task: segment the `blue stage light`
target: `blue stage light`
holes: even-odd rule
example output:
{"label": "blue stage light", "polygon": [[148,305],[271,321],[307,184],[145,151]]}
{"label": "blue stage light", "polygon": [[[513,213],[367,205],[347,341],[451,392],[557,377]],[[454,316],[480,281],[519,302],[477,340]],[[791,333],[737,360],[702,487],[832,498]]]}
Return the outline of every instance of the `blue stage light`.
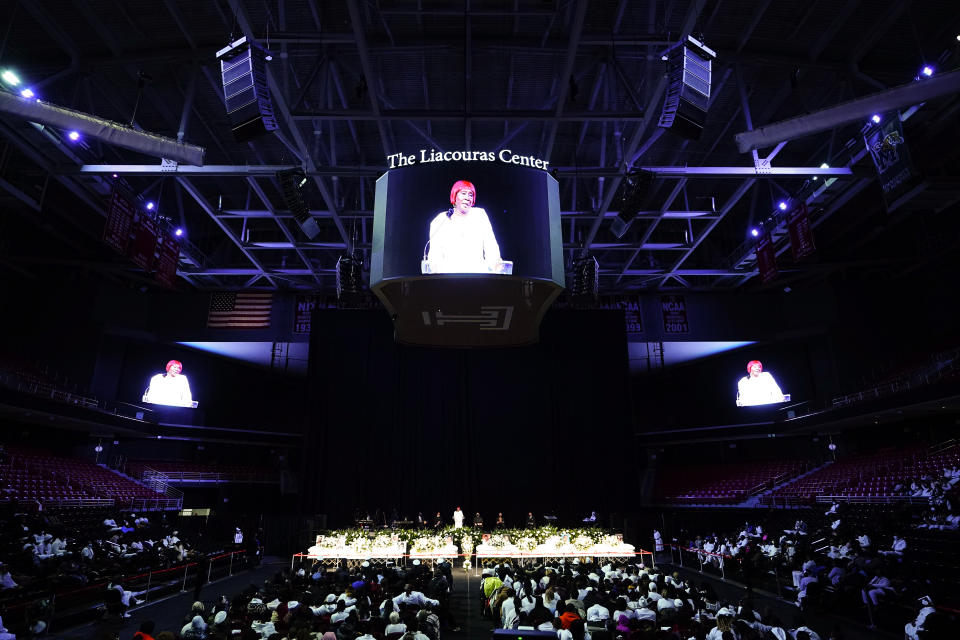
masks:
{"label": "blue stage light", "polygon": [[155,203],[152,201],[148,201],[145,206],[148,211],[152,211],[155,207]]}
{"label": "blue stage light", "polygon": [[758,237],[759,235],[759,231],[757,228],[753,228],[750,232],[753,237]]}
{"label": "blue stage light", "polygon": [[20,95],[25,98],[32,98],[36,95],[35,94],[30,88],[23,88],[25,89],[21,90]]}
{"label": "blue stage light", "polygon": [[175,233],[176,236],[179,237],[183,236],[184,232],[182,228],[177,228],[174,233]]}
{"label": "blue stage light", "polygon": [[935,71],[933,67],[929,65],[924,65],[921,71],[921,75],[927,77],[931,77]]}
{"label": "blue stage light", "polygon": [[780,201],[778,204],[778,208],[782,211],[786,210],[788,206],[786,201]]}
{"label": "blue stage light", "polygon": [[871,117],[871,121],[875,124],[879,124],[880,123],[882,119],[880,115],[879,114],[875,114]]}

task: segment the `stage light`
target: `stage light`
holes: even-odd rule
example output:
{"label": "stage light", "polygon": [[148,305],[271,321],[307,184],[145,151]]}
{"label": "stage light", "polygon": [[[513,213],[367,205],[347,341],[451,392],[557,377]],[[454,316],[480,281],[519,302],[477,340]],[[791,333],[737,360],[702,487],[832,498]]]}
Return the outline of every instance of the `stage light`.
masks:
{"label": "stage light", "polygon": [[17,75],[13,71],[9,70],[5,70],[0,74],[0,78],[7,84],[11,86],[15,86],[19,85],[21,81]]}
{"label": "stage light", "polygon": [[927,77],[931,77],[934,73],[934,68],[929,65],[924,65],[921,71],[921,75]]}
{"label": "stage light", "polygon": [[879,114],[875,114],[871,117],[871,121],[875,124],[879,124],[880,123],[882,119],[880,115]]}
{"label": "stage light", "polygon": [[25,89],[21,90],[20,95],[25,98],[32,98],[36,95],[35,94],[30,88],[23,88]]}
{"label": "stage light", "polygon": [[311,215],[308,207],[299,189],[308,181],[305,172],[299,168],[278,171],[275,176],[279,181],[285,204],[292,214],[294,219],[308,238],[312,239],[319,234],[319,227],[316,221]]}
{"label": "stage light", "polygon": [[824,162],[818,167],[822,169],[826,169],[830,168],[829,164]]}
{"label": "stage light", "polygon": [[759,235],[759,229],[755,228],[752,228],[750,232],[753,237],[758,237]]}
{"label": "stage light", "polygon": [[155,203],[152,201],[148,201],[145,206],[145,207],[148,211],[152,211],[155,207]]}
{"label": "stage light", "polygon": [[184,232],[183,229],[178,227],[175,231],[175,236],[179,237],[183,236]]}
{"label": "stage light", "polygon": [[118,174],[117,173],[113,173],[112,176],[112,178],[118,178]]}
{"label": "stage light", "polygon": [[785,210],[789,207],[786,201],[780,201],[778,204],[778,208],[782,211],[787,211]]}
{"label": "stage light", "polygon": [[67,136],[70,140],[75,142],[75,141],[79,140],[80,136],[80,134],[76,131],[70,131]]}

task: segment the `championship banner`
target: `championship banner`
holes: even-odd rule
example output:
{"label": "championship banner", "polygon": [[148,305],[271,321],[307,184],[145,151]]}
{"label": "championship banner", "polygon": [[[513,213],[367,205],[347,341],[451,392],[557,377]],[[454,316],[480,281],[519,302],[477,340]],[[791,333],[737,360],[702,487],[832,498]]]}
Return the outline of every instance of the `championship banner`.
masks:
{"label": "championship banner", "polygon": [[625,323],[625,328],[627,335],[634,335],[643,333],[643,327],[640,306],[640,296],[607,295],[605,296],[600,296],[598,300],[598,308],[603,309],[621,309],[624,311]]}
{"label": "championship banner", "polygon": [[163,286],[170,289],[174,288],[179,261],[180,251],[180,242],[176,237],[168,233],[162,233],[159,245],[159,254],[156,263],[155,279]]}
{"label": "championship banner", "polygon": [[684,295],[667,295],[661,297],[661,308],[664,332],[666,334],[684,334],[689,333],[689,326],[687,316],[687,310]]}
{"label": "championship banner", "polygon": [[121,254],[126,253],[130,239],[136,209],[133,203],[116,188],[113,189],[107,210],[107,217],[103,233],[103,241]]}
{"label": "championship banner", "polygon": [[776,262],[776,257],[773,244],[768,232],[764,232],[757,241],[756,248],[756,256],[758,269],[762,282],[767,283],[775,279],[778,274],[778,268]]}
{"label": "championship banner", "polygon": [[153,267],[157,245],[157,226],[154,220],[145,216],[141,215],[134,225],[134,238],[129,247],[129,256],[136,265],[148,272]]}
{"label": "championship banner", "polygon": [[866,147],[874,162],[882,189],[887,212],[892,212],[896,207],[895,202],[914,185],[914,179],[917,175],[904,137],[902,124],[898,112],[885,114],[881,123],[871,126],[864,137]]}
{"label": "championship banner", "polygon": [[789,233],[791,250],[794,262],[798,262],[804,258],[815,253],[816,249],[806,203],[804,202],[798,207],[790,211],[787,216],[787,224]]}
{"label": "championship banner", "polygon": [[295,298],[295,307],[293,317],[293,332],[307,334],[311,333],[312,319],[312,315],[317,303],[318,296],[310,295],[297,295]]}

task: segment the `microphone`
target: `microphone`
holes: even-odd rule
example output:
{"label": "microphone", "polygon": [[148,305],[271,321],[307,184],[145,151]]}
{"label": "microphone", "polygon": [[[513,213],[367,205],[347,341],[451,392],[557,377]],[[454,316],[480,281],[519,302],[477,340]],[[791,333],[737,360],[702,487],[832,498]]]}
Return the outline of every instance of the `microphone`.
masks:
{"label": "microphone", "polygon": [[[431,242],[435,232],[439,230],[442,225],[438,225],[437,228],[430,233],[428,240],[424,246],[423,253],[423,260],[428,260],[428,248]],[[452,207],[446,211],[446,221],[449,221],[454,212],[454,208]]]}

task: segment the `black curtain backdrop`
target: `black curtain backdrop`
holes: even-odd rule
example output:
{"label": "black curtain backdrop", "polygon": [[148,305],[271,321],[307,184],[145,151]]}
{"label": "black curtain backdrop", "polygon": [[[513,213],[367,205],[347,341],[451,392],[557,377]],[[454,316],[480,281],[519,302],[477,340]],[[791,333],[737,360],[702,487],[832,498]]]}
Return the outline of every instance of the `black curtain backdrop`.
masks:
{"label": "black curtain backdrop", "polygon": [[543,321],[540,344],[517,349],[459,350],[411,347],[395,344],[390,319],[381,311],[316,311],[312,325],[309,378],[310,416],[305,441],[301,494],[303,512],[328,514],[331,527],[351,525],[356,511],[374,513],[379,509],[414,518],[419,510],[429,519],[439,510],[448,523],[456,506],[460,505],[469,518],[478,510],[490,525],[501,510],[509,524],[520,525],[528,510],[538,517],[553,509],[565,524],[599,510],[602,522],[624,510],[624,498],[635,493],[634,450],[627,390],[627,351],[622,311],[550,311]]}

